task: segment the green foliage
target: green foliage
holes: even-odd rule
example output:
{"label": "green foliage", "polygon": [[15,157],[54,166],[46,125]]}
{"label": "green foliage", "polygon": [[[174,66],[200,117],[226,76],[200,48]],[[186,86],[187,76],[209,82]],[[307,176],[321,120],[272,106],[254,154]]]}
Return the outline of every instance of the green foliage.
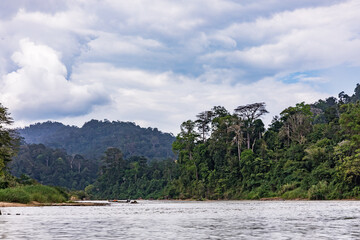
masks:
{"label": "green foliage", "polygon": [[[323,199],[354,198],[359,197],[360,173],[360,102],[356,103],[352,100],[360,98],[360,85],[356,85],[355,95],[346,97],[343,92],[339,101],[334,96],[310,105],[303,102],[287,108],[281,112],[280,117],[275,117],[268,130],[264,131],[262,120],[253,118],[256,114],[255,106],[265,106],[265,104],[250,104],[238,107],[235,111],[240,118],[230,114],[227,110],[221,107],[223,115],[212,118],[213,128],[206,128],[209,137],[205,139],[202,131],[196,132],[193,128],[178,135],[173,147],[179,154],[178,162],[179,178],[172,182],[172,188],[171,197],[190,198],[199,199],[203,198],[214,199],[233,199],[237,198],[256,199],[279,196],[285,199],[303,198],[316,199]],[[183,124],[192,125],[191,119]],[[204,116],[210,112],[206,111],[200,116]]]}
{"label": "green foliage", "polygon": [[17,181],[16,177],[12,176],[8,171],[5,171],[0,177],[0,189],[4,189],[10,187],[15,187],[19,185],[18,181]]}
{"label": "green foliage", "polygon": [[59,149],[65,149],[70,155],[79,154],[88,159],[100,158],[104,152],[109,147],[115,147],[120,149],[125,157],[136,156],[144,156],[150,159],[160,159],[173,158],[174,154],[171,150],[171,145],[175,138],[170,134],[161,132],[156,128],[142,128],[130,122],[125,122],[115,121],[111,122],[107,120],[102,121],[92,120],[84,124],[81,128],[73,126],[66,126],[57,122],[50,122],[38,123],[22,129],[18,129],[18,131],[28,144],[43,144],[49,147]]}
{"label": "green foliage", "polygon": [[353,145],[352,147],[358,149],[360,146],[360,102],[358,102],[354,104],[351,103],[342,105],[341,108],[342,113],[340,119],[339,123],[340,121],[341,128],[342,130],[351,141]]}
{"label": "green foliage", "polygon": [[10,202],[25,203],[29,203],[32,201],[43,203],[66,202],[68,196],[62,191],[56,188],[48,186],[40,185],[33,185],[29,186],[21,186],[13,188],[0,189],[0,201]]}
{"label": "green foliage", "polygon": [[153,199],[166,198],[175,195],[175,189],[170,184],[171,180],[176,177],[176,166],[172,160],[154,161],[148,162],[146,158],[136,156],[126,159],[123,156],[121,151],[116,148],[109,148],[105,153],[102,159],[102,163],[100,169],[100,175],[94,183],[85,187],[85,193],[95,199],[118,199],[141,198],[155,198]]}
{"label": "green foliage", "polygon": [[22,174],[19,178],[16,179],[17,182],[22,185],[33,185],[38,184],[37,181],[31,178],[27,175],[26,174]]}
{"label": "green foliage", "polygon": [[24,191],[23,189],[19,188],[7,188],[5,189],[0,189],[0,201],[9,202],[25,203],[29,203],[31,201],[30,194]]}
{"label": "green foliage", "polygon": [[19,139],[15,131],[11,129],[7,128],[13,123],[12,117],[11,119],[9,112],[8,114],[7,108],[3,107],[1,103],[0,104],[0,177],[3,177],[7,166],[8,164],[16,153],[18,144],[19,143]]}
{"label": "green foliage", "polygon": [[328,187],[328,183],[325,181],[320,181],[315,185],[311,186],[309,190],[308,191],[308,198],[311,200],[325,200],[327,195],[329,191]]}
{"label": "green foliage", "polygon": [[[309,199],[314,200],[352,198],[360,198],[360,102],[360,85],[357,85],[354,95],[339,94],[339,100],[333,97],[310,104],[300,103],[287,108],[274,120],[266,131],[260,116],[266,113],[265,103],[255,103],[237,107],[232,114],[223,107],[217,106],[208,111],[204,111],[197,115],[197,119],[185,121],[180,126],[181,130],[174,141],[166,136],[159,137],[162,133],[150,129],[146,138],[136,138],[143,144],[133,145],[128,142],[133,138],[128,135],[120,140],[116,137],[105,138],[111,129],[112,134],[118,130],[128,132],[119,126],[128,124],[129,129],[137,129],[129,123],[91,121],[77,130],[57,124],[49,123],[33,126],[31,131],[38,128],[44,128],[48,130],[42,137],[47,136],[52,144],[61,143],[57,146],[68,147],[73,146],[70,157],[63,151],[50,149],[42,145],[29,145],[21,147],[19,157],[14,159],[13,170],[19,176],[24,173],[41,182],[52,181],[69,188],[86,190],[75,193],[80,198],[89,196],[96,199],[161,198],[194,199],[255,199],[279,197],[286,199]],[[163,146],[172,141],[172,149],[177,155],[177,160],[149,161],[157,156],[174,156],[168,154],[163,155],[149,154],[149,143],[152,151],[160,150]],[[104,152],[100,162],[96,162],[88,161],[78,153],[98,154],[101,148]],[[27,184],[29,177],[21,176],[15,184]],[[60,136],[66,139],[64,143],[55,141]],[[71,143],[69,136],[82,144]],[[147,158],[133,155],[144,152]],[[94,169],[100,169],[95,182],[95,173]],[[127,145],[120,145],[123,140]]]}
{"label": "green foliage", "polygon": [[85,159],[85,158],[78,154],[72,156],[67,154],[66,152],[62,150],[49,148],[42,144],[32,144],[28,145],[21,145],[18,154],[9,165],[12,174],[19,177],[18,182],[22,184],[31,184],[34,179],[41,184],[65,187],[69,189],[76,189],[78,190],[83,189],[88,185],[94,182],[97,176],[99,165],[98,161]]}
{"label": "green foliage", "polygon": [[306,191],[299,187],[300,188],[296,188],[290,191],[285,192],[285,193],[281,195],[280,194],[281,198],[286,199],[304,199],[308,198],[308,195]]}
{"label": "green foliage", "polygon": [[299,186],[299,183],[295,182],[291,182],[293,183],[287,183],[281,186],[281,187],[278,192],[278,195],[282,195],[287,192],[290,191],[294,190],[295,189]]}
{"label": "green foliage", "polygon": [[70,200],[82,200],[89,199],[90,197],[87,193],[86,191],[82,190],[78,190],[76,191],[72,191],[68,194],[72,197],[71,198]]}

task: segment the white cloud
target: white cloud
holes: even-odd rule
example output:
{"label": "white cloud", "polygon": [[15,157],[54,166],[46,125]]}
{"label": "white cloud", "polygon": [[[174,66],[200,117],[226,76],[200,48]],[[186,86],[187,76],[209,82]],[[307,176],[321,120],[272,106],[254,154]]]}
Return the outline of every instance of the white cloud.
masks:
{"label": "white cloud", "polygon": [[228,63],[242,66],[246,65],[262,69],[270,69],[287,72],[320,69],[327,68],[343,64],[350,64],[360,66],[360,62],[358,57],[360,53],[360,15],[358,14],[360,10],[360,3],[357,1],[347,1],[347,2],[331,6],[312,8],[300,9],[289,12],[278,13],[269,18],[260,18],[253,22],[241,23],[235,23],[225,29],[214,34],[213,38],[234,39],[232,40],[241,43],[238,47],[243,49],[221,50],[217,50],[204,56],[203,61],[212,60],[227,61]]}
{"label": "white cloud", "polygon": [[317,83],[325,83],[329,82],[329,79],[324,77],[314,77],[308,76],[305,74],[301,74],[299,75],[294,77],[294,79],[296,79],[302,82]]}
{"label": "white cloud", "polygon": [[105,4],[109,6],[121,16],[116,22],[121,30],[129,28],[141,29],[147,32],[157,32],[161,34],[178,37],[192,32],[202,26],[209,24],[209,16],[213,17],[220,16],[225,13],[235,11],[241,6],[231,1],[209,0],[203,0],[193,1],[189,0],[176,2],[175,1],[159,0],[155,0],[150,3],[146,0],[122,1],[107,0]]}
{"label": "white cloud", "polygon": [[182,122],[188,119],[194,119],[197,113],[210,109],[216,105],[225,106],[230,112],[239,105],[265,101],[270,112],[263,120],[268,124],[271,120],[273,115],[278,114],[285,108],[302,101],[313,102],[327,95],[315,91],[305,84],[300,83],[290,84],[285,84],[273,78],[263,79],[257,82],[248,84],[233,84],[233,76],[219,69],[215,71],[211,70],[198,78],[192,78],[170,72],[161,73],[145,71],[137,69],[129,69],[117,68],[109,64],[97,63],[83,65],[74,70],[73,79],[74,83],[81,84],[83,79],[87,79],[88,83],[96,82],[100,79],[109,96],[112,100],[110,104],[96,107],[96,111],[74,119],[63,119],[69,124],[73,124],[93,118],[114,120],[133,121],[143,126],[157,127],[162,130],[177,133]]}
{"label": "white cloud", "polygon": [[38,119],[44,116],[55,117],[53,116],[79,115],[88,113],[92,109],[92,105],[100,104],[106,101],[106,95],[102,90],[101,85],[94,83],[90,84],[78,85],[71,82],[66,79],[67,72],[65,67],[60,60],[60,54],[47,46],[43,45],[38,45],[27,39],[20,40],[20,51],[15,52],[12,57],[13,61],[18,65],[19,69],[2,77],[0,92],[1,92],[0,102],[7,106],[13,114],[15,118],[24,119]]}
{"label": "white cloud", "polygon": [[[265,101],[271,114],[264,118],[267,122],[284,108],[302,101],[312,102],[326,96],[326,87],[332,85],[335,80],[317,71],[345,65],[355,68],[360,65],[359,55],[360,51],[360,9],[358,1],[321,0],[315,1],[269,0],[213,0],[181,1],[157,0],[152,1],[140,0],[129,1],[103,0],[50,1],[33,0],[31,5],[24,0],[19,0],[17,4],[9,0],[5,0],[10,7],[0,7],[0,74],[1,78],[0,101],[9,108],[17,122],[24,124],[37,120],[63,120],[71,124],[80,125],[91,118],[130,121],[176,133],[182,121],[192,118],[198,113],[217,105],[223,105],[231,111],[236,106],[253,102]],[[290,77],[299,83],[285,84],[282,79]],[[315,70],[316,74],[311,74],[310,70]]]}
{"label": "white cloud", "polygon": [[24,9],[19,9],[16,15],[12,20],[16,22],[21,22],[30,23],[38,25],[46,26],[50,28],[56,28],[54,29],[77,31],[82,32],[90,26],[94,25],[97,21],[97,17],[91,14],[87,14],[80,9],[63,11],[55,13],[56,14],[37,12],[29,12]]}
{"label": "white cloud", "polygon": [[56,13],[34,12],[30,12],[25,9],[19,9],[12,18],[6,20],[0,21],[0,58],[2,57],[6,59],[6,63],[1,66],[5,69],[0,74],[5,74],[14,70],[14,65],[11,58],[14,52],[18,50],[20,40],[27,38],[39,44],[48,46],[61,54],[63,60],[69,71],[71,71],[71,66],[86,45],[86,43],[92,39],[93,31],[91,27],[94,24],[93,17],[79,9],[68,11],[64,11]]}
{"label": "white cloud", "polygon": [[145,39],[139,36],[135,37],[131,36],[118,36],[115,34],[110,33],[102,32],[96,37],[87,44],[88,47],[83,55],[86,57],[86,55],[90,55],[94,57],[108,56],[119,55],[130,55],[128,54],[134,55],[150,53],[151,50],[158,49],[162,47],[161,43],[155,40],[151,39]]}

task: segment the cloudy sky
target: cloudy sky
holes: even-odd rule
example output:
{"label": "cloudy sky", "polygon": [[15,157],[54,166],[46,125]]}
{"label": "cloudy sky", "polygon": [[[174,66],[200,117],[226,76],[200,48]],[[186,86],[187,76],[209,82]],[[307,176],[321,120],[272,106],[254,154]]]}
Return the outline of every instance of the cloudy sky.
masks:
{"label": "cloudy sky", "polygon": [[163,131],[178,133],[180,124],[187,119],[194,119],[196,114],[217,105],[225,106],[229,111],[240,105],[264,101],[270,113],[263,120],[267,123],[283,109],[302,101],[309,103],[337,94],[342,90],[351,95],[356,84],[360,81],[360,0],[299,0],[183,0],[179,1],[165,0],[134,0],[130,1],[114,0],[1,0],[0,5],[0,102],[8,108],[18,127],[39,121],[54,120],[78,126],[91,119],[104,119],[134,122],[143,127],[156,127]]}

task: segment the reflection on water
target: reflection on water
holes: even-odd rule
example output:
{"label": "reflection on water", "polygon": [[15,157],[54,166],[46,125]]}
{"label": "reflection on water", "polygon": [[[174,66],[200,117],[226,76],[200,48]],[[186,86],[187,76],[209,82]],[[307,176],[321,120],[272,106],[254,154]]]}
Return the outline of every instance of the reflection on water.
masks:
{"label": "reflection on water", "polygon": [[360,239],[360,202],[354,201],[280,201],[272,202],[250,201],[212,201],[208,202],[154,201],[139,201],[139,204],[113,203],[109,206],[87,207],[53,207],[1,208],[3,214],[12,214],[0,216],[0,239],[6,239]]}

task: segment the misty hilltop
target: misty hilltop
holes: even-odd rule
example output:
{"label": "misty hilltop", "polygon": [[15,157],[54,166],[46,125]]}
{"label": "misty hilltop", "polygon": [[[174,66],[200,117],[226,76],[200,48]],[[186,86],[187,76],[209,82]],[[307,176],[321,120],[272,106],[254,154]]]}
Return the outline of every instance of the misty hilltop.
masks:
{"label": "misty hilltop", "polygon": [[80,154],[87,158],[93,159],[101,157],[105,150],[110,147],[115,147],[120,149],[125,157],[132,156],[144,156],[150,159],[158,159],[173,158],[174,154],[171,146],[175,138],[172,134],[162,132],[155,128],[143,128],[131,122],[112,121],[104,120],[105,121],[92,120],[85,123],[81,128],[74,126],[70,126],[57,122],[49,122],[37,123],[17,130],[26,143],[31,144],[37,144],[41,143],[49,147],[64,149],[70,154]]}

